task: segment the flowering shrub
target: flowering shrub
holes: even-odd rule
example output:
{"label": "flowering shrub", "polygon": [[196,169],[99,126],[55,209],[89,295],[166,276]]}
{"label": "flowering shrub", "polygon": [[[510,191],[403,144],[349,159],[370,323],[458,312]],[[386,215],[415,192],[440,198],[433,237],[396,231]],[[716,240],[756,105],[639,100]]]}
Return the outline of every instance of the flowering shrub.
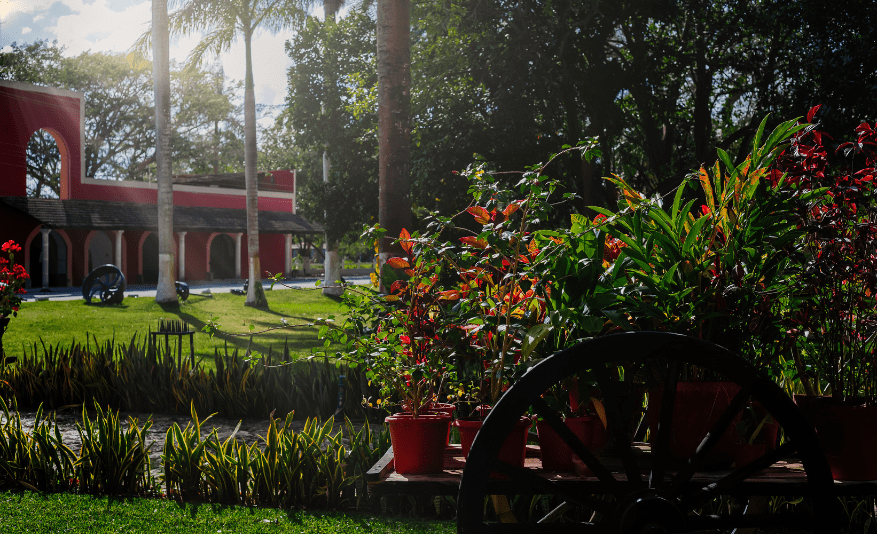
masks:
{"label": "flowering shrub", "polygon": [[21,247],[11,240],[2,244],[2,252],[6,253],[8,258],[0,257],[0,317],[7,317],[11,314],[15,318],[20,307],[21,299],[20,295],[26,293],[26,290],[22,287],[29,276],[22,265],[14,263],[14,252],[21,252]]}
{"label": "flowering shrub", "polygon": [[[873,375],[877,360],[874,341],[877,337],[877,188],[875,182],[877,159],[877,130],[865,122],[856,128],[857,141],[841,143],[833,153],[841,160],[833,164],[824,143],[831,138],[814,126],[800,132],[776,166],[776,173],[783,172],[788,176],[787,181],[805,190],[821,193],[810,201],[799,205],[799,227],[806,232],[804,242],[807,253],[800,274],[800,290],[790,304],[789,331],[802,349],[811,368],[828,386],[833,397],[846,400],[864,395],[866,403],[874,404],[877,399],[877,383]],[[807,119],[812,122],[819,106],[810,109]]]}
{"label": "flowering shrub", "polygon": [[[562,297],[563,291],[554,292],[547,278],[558,255],[549,253],[569,246],[560,233],[537,228],[550,211],[549,198],[556,195],[557,184],[542,175],[543,166],[536,166],[520,179],[514,190],[505,188],[481,163],[467,168],[473,202],[469,208],[451,217],[433,216],[425,234],[402,232],[398,241],[405,255],[389,259],[386,264],[400,274],[397,280],[387,279],[388,269],[382,271],[389,295],[377,295],[352,289],[347,298],[349,321],[338,329],[326,323],[320,334],[346,345],[347,351],[336,356],[365,365],[369,377],[381,383],[383,399],[371,402],[384,404],[391,395],[407,410],[416,414],[445,391],[452,398],[476,402],[495,402],[514,379],[521,366],[534,357],[537,346],[556,329],[550,319],[550,294]],[[380,237],[382,230],[373,227],[366,232],[373,240]]]}

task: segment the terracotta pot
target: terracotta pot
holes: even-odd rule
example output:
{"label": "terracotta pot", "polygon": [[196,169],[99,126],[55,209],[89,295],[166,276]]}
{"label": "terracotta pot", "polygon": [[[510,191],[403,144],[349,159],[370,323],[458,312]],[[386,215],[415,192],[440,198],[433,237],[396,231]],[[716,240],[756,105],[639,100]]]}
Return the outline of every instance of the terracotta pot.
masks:
{"label": "terracotta pot", "polygon": [[877,444],[877,407],[853,406],[843,406],[825,403],[822,409],[813,410],[815,426],[820,445],[824,452],[834,479],[852,481],[877,480],[877,455],[875,455],[875,444]]}
{"label": "terracotta pot", "polygon": [[[536,423],[543,469],[550,471],[567,471],[573,469],[572,450],[549,424],[544,421],[538,421]],[[587,437],[589,423],[591,418],[587,416],[580,417],[569,417],[564,420],[566,425],[583,443],[586,447],[590,448]]]}
{"label": "terracotta pot", "polygon": [[743,443],[736,443],[731,450],[735,465],[739,468],[749,464],[763,456],[767,450],[767,444],[762,442],[753,444]]}
{"label": "terracotta pot", "polygon": [[[498,453],[498,460],[523,468],[526,449],[527,436],[532,423],[528,417],[522,417],[515,425]],[[481,420],[470,421],[466,420],[458,420],[453,423],[459,428],[463,456],[467,457],[472,444],[483,423]]]}
{"label": "terracotta pot", "polygon": [[[731,401],[741,388],[734,382],[678,382],[669,443],[670,454],[675,458],[684,459],[691,457],[700,443],[725,410],[729,407]],[[737,441],[736,425],[741,419],[739,412],[717,444],[705,458],[708,463],[730,460],[733,446]],[[650,392],[647,413],[650,430],[650,440],[654,438],[654,430],[658,427],[663,388]]]}
{"label": "terracotta pot", "polygon": [[395,414],[384,419],[389,427],[394,457],[394,468],[399,474],[413,473],[439,473],[443,470],[446,444],[446,439],[452,419],[443,414],[422,414],[416,417],[410,414]]}

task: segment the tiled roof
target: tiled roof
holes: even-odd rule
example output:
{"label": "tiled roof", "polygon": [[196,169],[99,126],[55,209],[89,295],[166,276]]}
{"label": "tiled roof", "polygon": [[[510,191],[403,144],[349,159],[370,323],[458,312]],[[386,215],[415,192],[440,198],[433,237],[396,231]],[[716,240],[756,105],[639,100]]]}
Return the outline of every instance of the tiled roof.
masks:
{"label": "tiled roof", "polygon": [[[111,230],[146,230],[157,231],[158,214],[156,205],[83,199],[65,200],[18,197],[0,197],[0,202],[33,217],[49,228],[81,228]],[[173,231],[213,232],[246,232],[246,210],[222,208],[177,206],[174,210]],[[297,214],[282,212],[259,211],[259,232],[264,234],[279,233],[322,233],[323,229],[321,225],[310,223]]]}

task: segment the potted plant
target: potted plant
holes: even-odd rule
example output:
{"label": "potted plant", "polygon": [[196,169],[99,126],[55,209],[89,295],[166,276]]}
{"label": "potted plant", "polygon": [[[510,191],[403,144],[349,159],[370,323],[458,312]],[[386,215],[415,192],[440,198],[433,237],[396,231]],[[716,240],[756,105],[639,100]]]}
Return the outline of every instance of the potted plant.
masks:
{"label": "potted plant", "polygon": [[[784,338],[778,314],[784,297],[790,293],[795,281],[790,275],[799,245],[796,213],[788,199],[800,192],[782,187],[783,180],[771,181],[771,165],[787,147],[793,135],[806,127],[794,120],[781,123],[765,138],[766,117],[756,133],[751,154],[736,166],[727,153],[717,148],[718,160],[711,168],[702,167],[676,188],[672,204],[659,197],[648,198],[617,177],[609,179],[619,188],[623,199],[617,212],[594,208],[606,217],[593,223],[622,244],[614,261],[606,267],[616,277],[623,273],[624,292],[617,307],[604,311],[616,328],[672,331],[712,341],[742,354],[758,367],[766,369],[777,365],[775,348]],[[670,446],[673,456],[688,458],[739,390],[738,386],[695,367],[682,368],[676,394]],[[648,418],[652,429],[656,428],[662,393],[663,369],[652,369],[648,376],[655,379],[649,395]],[[735,438],[730,428],[715,450],[714,462],[726,458]],[[686,199],[686,188],[694,186],[698,194]]]}
{"label": "potted plant", "polygon": [[738,435],[738,439],[731,452],[732,456],[737,467],[742,467],[761,457],[769,450],[775,448],[777,426],[770,414],[766,413],[757,406],[750,403],[743,411],[735,426]]}
{"label": "potted plant", "polygon": [[[430,412],[430,405],[438,399],[447,372],[446,355],[449,345],[442,336],[453,335],[453,330],[446,327],[446,309],[448,305],[438,284],[440,263],[428,238],[412,235],[403,229],[398,242],[405,255],[388,260],[389,267],[400,274],[397,279],[385,282],[390,288],[386,296],[367,289],[350,291],[344,296],[348,314],[347,322],[339,328],[327,320],[321,327],[320,336],[340,343],[347,348],[337,356],[365,369],[367,378],[380,387],[380,398],[365,400],[369,406],[385,408],[398,407],[398,412],[386,418],[394,451],[394,468],[401,473],[423,473],[440,472],[444,465],[444,456],[451,420],[447,414]],[[376,227],[368,230],[366,237],[378,240],[384,231]]]}
{"label": "potted plant", "polygon": [[16,264],[14,259],[15,253],[21,251],[21,247],[12,240],[2,243],[2,251],[9,257],[0,257],[0,363],[6,365],[7,361],[3,350],[2,339],[11,317],[16,317],[21,305],[21,295],[27,293],[23,286],[29,276],[21,264]]}
{"label": "potted plant", "polygon": [[[800,291],[794,295],[788,329],[796,339],[802,379],[810,399],[823,394],[828,396],[801,407],[814,424],[835,478],[845,480],[877,480],[877,463],[872,452],[877,433],[877,387],[873,370],[877,364],[877,273],[877,189],[874,182],[877,159],[877,130],[864,123],[856,128],[857,141],[840,144],[835,152],[841,161],[834,163],[823,145],[824,134],[813,128],[796,137],[794,145],[782,162],[784,172],[798,180],[803,188],[824,193],[801,207],[801,225],[806,231],[805,243],[808,256],[800,273]],[[816,113],[818,107],[811,110],[810,117]]]}

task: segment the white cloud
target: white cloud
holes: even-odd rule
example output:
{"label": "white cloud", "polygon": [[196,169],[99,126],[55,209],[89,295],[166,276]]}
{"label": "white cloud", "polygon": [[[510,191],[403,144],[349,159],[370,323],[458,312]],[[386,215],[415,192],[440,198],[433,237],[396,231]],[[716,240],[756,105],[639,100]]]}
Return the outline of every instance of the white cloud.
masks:
{"label": "white cloud", "polygon": [[28,34],[29,33],[33,30],[32,29],[28,27],[23,27],[21,31],[22,35]]}

